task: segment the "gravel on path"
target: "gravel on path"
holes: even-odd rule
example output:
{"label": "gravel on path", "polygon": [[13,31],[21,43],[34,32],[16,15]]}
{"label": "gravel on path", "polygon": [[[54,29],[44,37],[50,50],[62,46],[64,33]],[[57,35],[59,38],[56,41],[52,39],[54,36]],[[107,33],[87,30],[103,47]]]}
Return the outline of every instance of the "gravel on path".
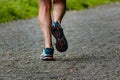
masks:
{"label": "gravel on path", "polygon": [[[40,29],[38,19],[34,18],[26,20],[20,20],[2,24],[0,24],[0,80],[120,80],[120,3],[112,3],[114,4],[105,5],[90,9],[79,11],[68,11],[65,16],[63,21],[62,26],[64,29],[64,31],[69,43],[69,48],[67,52],[61,53],[60,53],[55,50],[55,55],[56,61],[45,62],[40,60],[39,58],[43,48],[44,48],[44,42],[42,33]],[[55,42],[54,37],[53,39],[53,45]]]}

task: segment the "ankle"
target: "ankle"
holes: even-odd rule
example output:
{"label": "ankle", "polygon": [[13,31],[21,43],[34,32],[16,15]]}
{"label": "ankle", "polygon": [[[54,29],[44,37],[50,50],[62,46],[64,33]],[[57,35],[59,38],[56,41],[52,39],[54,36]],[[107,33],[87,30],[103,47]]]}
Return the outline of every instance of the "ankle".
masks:
{"label": "ankle", "polygon": [[53,49],[53,46],[45,46],[45,48],[48,48]]}
{"label": "ankle", "polygon": [[61,21],[54,21],[56,24],[56,22],[60,24],[61,24]]}

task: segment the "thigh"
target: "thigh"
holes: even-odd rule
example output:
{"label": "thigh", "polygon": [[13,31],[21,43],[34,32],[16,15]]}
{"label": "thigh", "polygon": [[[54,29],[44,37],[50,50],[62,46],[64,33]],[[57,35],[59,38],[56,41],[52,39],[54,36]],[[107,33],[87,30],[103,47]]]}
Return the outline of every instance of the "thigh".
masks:
{"label": "thigh", "polygon": [[51,0],[38,0],[39,2],[39,4],[44,4],[42,3],[46,4],[51,3]]}

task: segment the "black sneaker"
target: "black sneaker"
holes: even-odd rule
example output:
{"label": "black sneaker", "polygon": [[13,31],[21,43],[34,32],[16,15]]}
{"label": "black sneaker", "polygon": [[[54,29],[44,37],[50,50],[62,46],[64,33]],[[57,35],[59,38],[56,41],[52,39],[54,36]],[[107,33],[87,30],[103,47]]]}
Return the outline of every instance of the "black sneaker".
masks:
{"label": "black sneaker", "polygon": [[58,22],[53,22],[51,29],[52,34],[55,38],[56,40],[56,44],[55,45],[56,49],[60,52],[65,52],[68,48],[68,44],[64,34],[63,30],[61,26]]}

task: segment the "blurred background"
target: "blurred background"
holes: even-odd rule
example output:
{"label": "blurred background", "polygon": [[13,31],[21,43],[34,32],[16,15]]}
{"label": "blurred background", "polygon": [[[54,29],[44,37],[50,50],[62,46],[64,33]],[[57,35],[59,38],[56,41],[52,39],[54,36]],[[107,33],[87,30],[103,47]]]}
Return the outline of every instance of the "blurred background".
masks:
{"label": "blurred background", "polygon": [[[0,23],[8,22],[11,21],[21,19],[25,19],[34,17],[38,15],[38,0],[0,0]],[[120,0],[67,0],[67,10],[78,10],[85,9],[93,7],[104,4],[108,4],[112,2],[120,2]]]}

